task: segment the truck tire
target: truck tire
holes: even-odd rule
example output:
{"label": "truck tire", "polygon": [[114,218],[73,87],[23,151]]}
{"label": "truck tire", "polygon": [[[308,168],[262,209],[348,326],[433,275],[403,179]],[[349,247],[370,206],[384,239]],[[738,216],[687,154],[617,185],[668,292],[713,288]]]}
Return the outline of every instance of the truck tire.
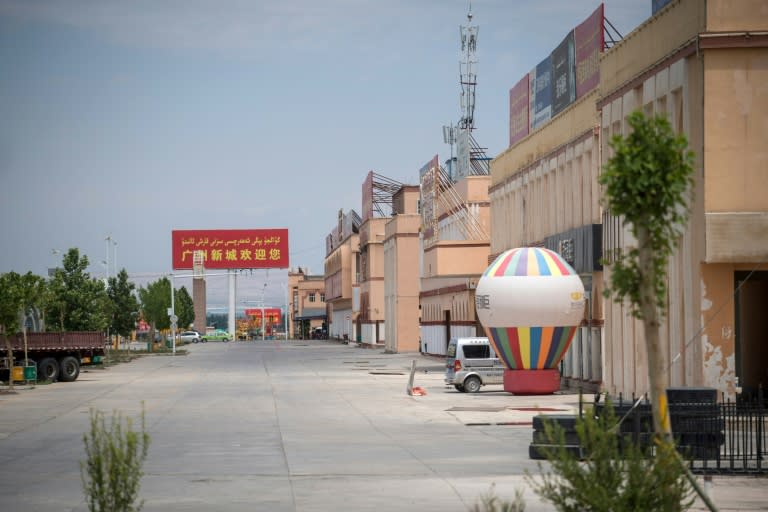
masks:
{"label": "truck tire", "polygon": [[80,369],[80,364],[76,357],[70,356],[65,356],[60,361],[60,380],[64,382],[72,382],[78,378]]}
{"label": "truck tire", "polygon": [[60,371],[59,365],[57,360],[53,358],[48,357],[41,360],[38,364],[38,380],[44,380],[54,382],[58,379]]}

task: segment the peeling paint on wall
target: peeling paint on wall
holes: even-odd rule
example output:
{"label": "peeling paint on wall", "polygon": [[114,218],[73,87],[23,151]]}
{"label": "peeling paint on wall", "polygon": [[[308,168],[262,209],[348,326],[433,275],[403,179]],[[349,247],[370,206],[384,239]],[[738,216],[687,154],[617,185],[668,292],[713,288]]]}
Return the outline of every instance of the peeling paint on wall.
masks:
{"label": "peeling paint on wall", "polygon": [[735,398],[735,364],[734,354],[724,357],[722,347],[711,344],[707,336],[702,336],[702,343],[704,350],[704,366],[703,370],[705,385],[709,387],[714,387],[720,392],[726,393],[727,397],[731,399]]}

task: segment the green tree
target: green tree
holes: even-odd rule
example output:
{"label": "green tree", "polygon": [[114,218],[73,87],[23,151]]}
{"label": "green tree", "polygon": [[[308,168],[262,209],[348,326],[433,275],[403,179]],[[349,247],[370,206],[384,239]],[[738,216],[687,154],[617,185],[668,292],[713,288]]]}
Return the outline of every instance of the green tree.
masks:
{"label": "green tree", "polygon": [[185,287],[183,285],[181,288],[175,291],[175,313],[178,317],[178,325],[180,329],[187,329],[195,321],[194,306],[192,298]]}
{"label": "green tree", "polygon": [[[13,271],[8,273],[0,274],[0,335],[4,335],[5,345],[8,360],[13,366],[13,353],[11,341],[11,336],[18,332],[21,316],[20,314],[23,300],[21,289],[21,276]],[[9,388],[13,389],[13,379],[9,376]]]}
{"label": "green tree", "polygon": [[123,336],[129,336],[131,332],[135,327],[139,309],[139,304],[136,295],[135,285],[128,280],[128,275],[125,269],[122,269],[116,277],[109,278],[109,285],[107,293],[112,304],[111,311],[111,315],[109,327],[111,332]]}
{"label": "green tree", "polygon": [[150,325],[150,339],[154,340],[155,333],[157,329],[166,329],[170,327],[170,321],[167,309],[171,307],[170,282],[167,278],[163,277],[153,282],[148,283],[146,287],[139,287],[139,297],[143,319]]}
{"label": "green tree", "polygon": [[[32,308],[37,307],[44,311],[44,301],[47,297],[46,291],[47,289],[46,281],[41,277],[31,273],[30,272],[20,277],[19,286],[20,312],[25,320],[26,315]],[[28,351],[27,330],[26,321],[22,320],[21,328],[24,344],[24,364],[28,365]]]}
{"label": "green tree", "polygon": [[666,393],[668,382],[664,352],[661,348],[659,330],[667,298],[667,283],[666,270],[669,257],[675,248],[686,224],[689,212],[688,204],[693,191],[693,153],[687,149],[687,141],[684,135],[675,135],[665,117],[646,118],[640,111],[630,114],[628,121],[631,131],[626,137],[614,136],[609,143],[614,151],[598,181],[604,186],[604,204],[612,215],[619,216],[637,241],[637,245],[617,255],[610,265],[611,282],[605,291],[607,297],[613,296],[618,303],[628,297],[632,314],[643,322],[648,363],[648,373],[655,433],[668,439],[672,436]]}
{"label": "green tree", "polygon": [[111,304],[103,283],[91,277],[86,271],[88,264],[88,258],[84,254],[81,258],[78,248],[70,248],[63,258],[62,268],[57,268],[50,284],[51,290],[51,301],[48,307],[49,316],[58,320],[58,326],[60,330],[73,331],[104,331],[108,326],[111,313]]}
{"label": "green tree", "polygon": [[[694,185],[693,154],[684,135],[675,135],[667,119],[662,116],[648,118],[638,110],[627,117],[630,133],[625,137],[615,135],[609,143],[614,152],[598,181],[604,188],[603,204],[611,214],[620,217],[636,240],[636,245],[614,256],[614,261],[610,263],[611,281],[604,294],[618,302],[628,299],[631,313],[643,323],[647,356],[651,403],[657,451],[675,454],[666,392],[668,385],[667,362],[660,341],[660,324],[667,302],[667,261],[676,248],[687,224]],[[708,507],[714,511],[714,506],[682,462],[678,460],[681,473],[685,473],[693,487]],[[674,485],[668,485],[657,488],[661,495],[675,496]]]}

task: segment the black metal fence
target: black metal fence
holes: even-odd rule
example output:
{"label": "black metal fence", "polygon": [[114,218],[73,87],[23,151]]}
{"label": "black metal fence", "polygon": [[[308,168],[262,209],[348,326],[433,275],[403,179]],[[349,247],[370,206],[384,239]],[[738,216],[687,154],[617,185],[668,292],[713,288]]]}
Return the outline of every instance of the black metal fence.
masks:
{"label": "black metal fence", "polygon": [[[759,388],[753,396],[747,397],[741,396],[735,401],[727,399],[723,395],[718,402],[716,391],[710,388],[671,388],[667,390],[672,430],[679,451],[689,462],[692,472],[700,474],[768,474],[768,421],[763,390]],[[634,399],[630,401],[620,396],[613,403],[616,415],[621,420],[620,431],[623,435],[641,444],[650,443],[653,429],[650,403],[646,399],[639,403]]]}

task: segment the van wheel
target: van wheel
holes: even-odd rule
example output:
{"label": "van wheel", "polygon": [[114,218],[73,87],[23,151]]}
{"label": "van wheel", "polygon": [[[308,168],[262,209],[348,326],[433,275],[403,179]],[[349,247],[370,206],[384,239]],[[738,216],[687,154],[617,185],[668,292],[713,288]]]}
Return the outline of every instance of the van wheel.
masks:
{"label": "van wheel", "polygon": [[464,385],[463,385],[465,392],[471,393],[475,393],[479,391],[481,386],[481,382],[479,378],[475,376],[471,376],[464,380]]}
{"label": "van wheel", "polygon": [[466,391],[463,385],[457,384],[454,385],[454,386],[456,390],[463,393],[463,392],[467,392]]}

